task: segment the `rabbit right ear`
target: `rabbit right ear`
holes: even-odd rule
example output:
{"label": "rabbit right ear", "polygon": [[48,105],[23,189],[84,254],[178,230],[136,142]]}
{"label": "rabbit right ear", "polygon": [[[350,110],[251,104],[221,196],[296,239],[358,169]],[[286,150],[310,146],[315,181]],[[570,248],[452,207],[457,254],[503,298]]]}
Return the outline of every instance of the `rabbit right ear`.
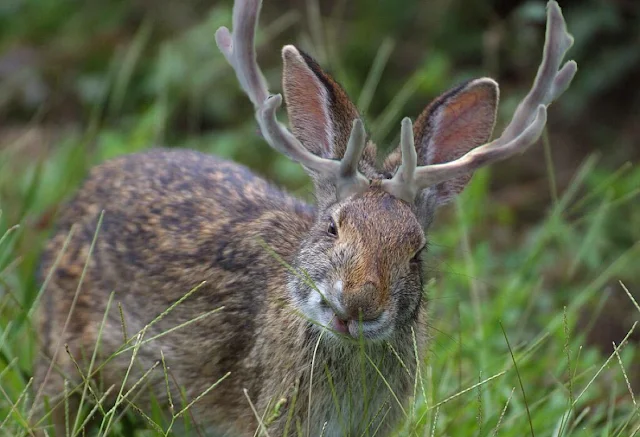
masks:
{"label": "rabbit right ear", "polygon": [[[431,165],[449,162],[459,158],[471,150],[489,142],[495,123],[499,98],[498,84],[490,78],[480,78],[463,83],[442,95],[429,105],[418,118],[414,126],[414,136],[419,165]],[[443,204],[452,200],[465,186],[471,178],[471,173],[443,182],[435,187],[438,204]]]}
{"label": "rabbit right ear", "polygon": [[317,63],[309,56],[292,45],[288,45],[283,48],[282,53],[284,63],[283,86],[289,120],[295,137],[311,152],[323,158],[334,159],[340,159],[344,156],[352,127],[353,120],[360,117],[356,108],[340,85],[319,67]]}
{"label": "rabbit right ear", "polygon": [[[426,166],[446,163],[456,160],[471,150],[488,142],[490,138],[495,124],[499,95],[498,83],[486,77],[466,82],[446,92],[427,106],[417,119],[413,127],[418,166]],[[428,188],[418,195],[418,204],[434,193],[437,206],[452,200],[458,193],[462,191],[473,175],[469,173],[450,179]],[[402,160],[399,146],[395,152],[388,157],[384,165],[385,170],[392,172],[401,164]]]}

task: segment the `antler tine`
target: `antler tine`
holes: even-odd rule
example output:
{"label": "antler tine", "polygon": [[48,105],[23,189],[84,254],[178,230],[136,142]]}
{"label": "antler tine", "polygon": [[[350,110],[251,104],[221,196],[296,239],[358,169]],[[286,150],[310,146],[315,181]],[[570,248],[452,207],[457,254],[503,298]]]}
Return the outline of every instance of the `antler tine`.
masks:
{"label": "antler tine", "polygon": [[234,30],[233,34],[224,26],[218,29],[215,36],[218,47],[235,71],[239,82],[243,90],[248,96],[256,108],[261,106],[269,95],[266,81],[257,63],[254,46],[256,29],[261,6],[261,0],[239,0],[234,4],[232,21]]}
{"label": "antler tine", "polygon": [[577,70],[577,63],[570,61],[560,68],[564,56],[573,43],[573,39],[566,29],[566,24],[556,1],[549,1],[548,5],[546,34],[542,61],[537,73],[531,90],[518,106],[511,121],[499,138],[485,145],[478,147],[456,160],[441,164],[422,166],[417,168],[411,186],[400,189],[396,186],[401,179],[398,174],[404,165],[405,154],[403,150],[403,163],[393,180],[385,184],[401,194],[401,198],[409,202],[414,202],[417,191],[442,182],[466,174],[478,168],[507,158],[526,149],[538,140],[546,123],[546,107],[567,89]]}
{"label": "antler tine", "polygon": [[414,142],[414,138],[411,120],[407,116],[402,120],[401,127],[401,137],[400,146],[402,157],[402,162],[392,179],[383,181],[382,184],[383,189],[396,197],[412,203],[417,193],[418,188],[414,180],[417,163],[417,155]]}
{"label": "antler tine", "polygon": [[573,44],[573,37],[567,32],[566,25],[560,7],[556,1],[550,1],[547,6],[547,23],[543,53],[543,58],[537,73],[531,90],[518,106],[511,121],[501,136],[502,142],[507,142],[513,139],[529,125],[535,115],[536,109],[540,104],[549,105],[563,92],[567,89],[577,70],[577,64],[573,61],[569,61],[560,69],[562,61],[566,53]]}
{"label": "antler tine", "polygon": [[282,95],[269,95],[266,81],[256,60],[255,43],[255,35],[262,0],[236,0],[233,9],[233,33],[223,26],[218,29],[215,36],[218,47],[232,67],[243,90],[251,100],[256,110],[256,119],[267,142],[275,149],[314,172],[334,180],[340,199],[357,192],[366,190],[369,181],[357,171],[357,165],[362,155],[365,140],[364,129],[360,120],[355,120],[345,155],[342,162],[319,157],[307,150],[286,127],[277,121],[276,113],[282,102]]}
{"label": "antler tine", "polygon": [[340,161],[340,165],[338,181],[338,192],[341,193],[343,198],[360,191],[366,190],[370,182],[358,171],[358,165],[365,147],[365,138],[366,136],[364,126],[360,119],[354,119],[352,128],[346,150],[342,160]]}

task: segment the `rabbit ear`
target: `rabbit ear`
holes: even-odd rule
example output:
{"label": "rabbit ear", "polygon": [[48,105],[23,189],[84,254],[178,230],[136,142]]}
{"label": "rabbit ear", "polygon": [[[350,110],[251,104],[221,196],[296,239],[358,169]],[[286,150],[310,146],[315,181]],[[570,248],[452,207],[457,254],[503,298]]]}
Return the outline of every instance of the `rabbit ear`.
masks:
{"label": "rabbit ear", "polygon": [[284,63],[283,86],[289,119],[294,135],[309,151],[321,157],[331,159],[341,159],[345,152],[352,127],[353,120],[360,117],[356,108],[340,85],[319,67],[317,63],[309,56],[292,45],[288,45],[283,48],[282,54]]}
{"label": "rabbit ear", "polygon": [[[489,78],[480,78],[462,84],[450,90],[433,101],[421,114],[416,121],[413,128],[418,166],[439,164],[455,160],[475,148],[488,142],[491,136],[495,123],[499,97],[498,83]],[[417,198],[422,198],[435,191],[435,201],[437,205],[445,204],[461,192],[472,176],[471,173],[444,182],[424,190]]]}

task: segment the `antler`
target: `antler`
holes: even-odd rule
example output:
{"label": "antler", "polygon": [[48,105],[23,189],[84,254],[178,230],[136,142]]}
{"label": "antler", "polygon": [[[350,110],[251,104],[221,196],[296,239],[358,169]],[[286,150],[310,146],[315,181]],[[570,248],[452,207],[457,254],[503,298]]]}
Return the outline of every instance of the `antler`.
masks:
{"label": "antler", "polygon": [[233,68],[242,88],[254,105],[256,119],[263,135],[270,146],[322,177],[333,181],[336,187],[338,198],[343,199],[352,194],[366,190],[370,182],[356,169],[365,147],[365,135],[362,121],[358,119],[354,120],[347,148],[341,161],[322,158],[308,151],[276,117],[276,113],[282,102],[282,95],[269,95],[266,81],[256,61],[255,42],[255,34],[262,0],[236,0],[233,9],[233,34],[225,27],[220,27],[216,33],[216,42],[220,50]]}
{"label": "antler", "polygon": [[576,61],[569,61],[560,68],[564,56],[573,43],[573,37],[566,31],[566,24],[556,1],[549,1],[547,7],[547,23],[543,58],[531,90],[518,106],[511,121],[498,139],[474,149],[456,160],[445,163],[416,167],[416,157],[411,122],[408,118],[402,120],[401,141],[402,163],[392,179],[383,181],[382,185],[384,189],[395,196],[413,204],[418,192],[425,188],[468,173],[478,168],[507,158],[518,152],[522,152],[538,140],[546,123],[546,107],[567,89],[577,70]]}

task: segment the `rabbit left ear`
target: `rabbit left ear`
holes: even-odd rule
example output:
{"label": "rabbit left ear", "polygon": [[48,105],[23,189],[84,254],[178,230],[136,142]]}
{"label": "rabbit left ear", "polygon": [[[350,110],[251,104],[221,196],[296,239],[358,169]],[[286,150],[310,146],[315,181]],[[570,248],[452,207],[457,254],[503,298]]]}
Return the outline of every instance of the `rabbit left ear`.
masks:
{"label": "rabbit left ear", "polygon": [[333,78],[323,71],[312,58],[292,45],[284,46],[282,53],[284,64],[283,85],[288,114],[293,133],[308,150],[321,157],[331,159],[340,159],[344,156],[352,127],[353,120],[360,117],[356,108],[340,85]]}

